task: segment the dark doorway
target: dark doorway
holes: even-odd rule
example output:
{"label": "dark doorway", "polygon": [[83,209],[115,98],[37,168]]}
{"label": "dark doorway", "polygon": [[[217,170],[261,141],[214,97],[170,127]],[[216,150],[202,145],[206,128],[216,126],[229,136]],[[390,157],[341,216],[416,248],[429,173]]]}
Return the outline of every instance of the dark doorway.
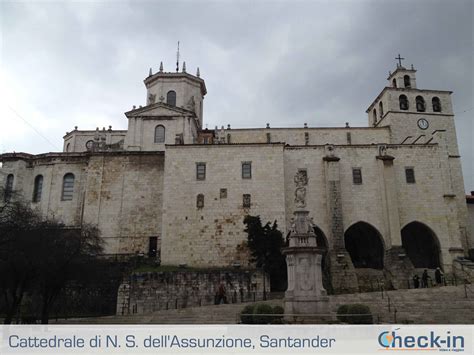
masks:
{"label": "dark doorway", "polygon": [[428,268],[433,269],[440,266],[440,249],[438,239],[431,229],[419,222],[412,222],[405,226],[401,231],[402,239],[402,245],[415,268]]}
{"label": "dark doorway", "polygon": [[349,253],[353,264],[355,268],[364,268],[383,269],[384,247],[380,233],[373,227],[367,223],[363,222],[358,222],[351,226],[344,234],[345,244],[345,248]]}
{"label": "dark doorway", "polygon": [[149,257],[153,257],[153,258],[157,256],[157,237],[150,237],[149,240],[149,249],[148,253]]}
{"label": "dark doorway", "polygon": [[329,248],[328,242],[326,237],[320,228],[314,226],[314,231],[316,235],[317,246],[324,249],[322,256],[321,267],[322,265],[323,286],[327,292],[332,294],[333,292],[330,269]]}

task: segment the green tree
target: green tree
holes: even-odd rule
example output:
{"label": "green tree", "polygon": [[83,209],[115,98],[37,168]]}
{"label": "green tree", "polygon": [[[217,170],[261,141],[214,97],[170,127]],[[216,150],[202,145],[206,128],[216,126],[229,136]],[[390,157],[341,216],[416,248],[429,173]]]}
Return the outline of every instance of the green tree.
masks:
{"label": "green tree", "polygon": [[[272,289],[280,291],[286,289],[287,272],[285,258],[282,254],[281,250],[284,246],[284,241],[282,233],[278,230],[278,226],[275,220],[272,225],[269,221],[263,227],[260,216],[248,216],[244,217],[244,223],[246,227],[244,231],[248,234],[247,243],[251,254],[252,260],[258,268],[262,268],[264,272],[269,274]],[[266,299],[266,292],[264,287],[264,299]]]}

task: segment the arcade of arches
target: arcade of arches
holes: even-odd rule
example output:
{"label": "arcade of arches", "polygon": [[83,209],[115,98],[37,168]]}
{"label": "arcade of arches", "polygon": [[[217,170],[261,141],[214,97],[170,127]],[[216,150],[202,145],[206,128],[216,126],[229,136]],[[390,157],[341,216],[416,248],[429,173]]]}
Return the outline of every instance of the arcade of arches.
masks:
{"label": "arcade of arches", "polygon": [[[347,229],[344,235],[345,247],[349,254],[355,268],[361,268],[384,269],[384,256],[385,250],[381,234],[374,227],[367,223],[363,222],[357,222]],[[440,266],[440,248],[438,240],[433,231],[425,225],[419,222],[412,222],[407,225],[401,230],[402,240],[402,245],[408,257],[415,268],[424,268],[433,269]]]}

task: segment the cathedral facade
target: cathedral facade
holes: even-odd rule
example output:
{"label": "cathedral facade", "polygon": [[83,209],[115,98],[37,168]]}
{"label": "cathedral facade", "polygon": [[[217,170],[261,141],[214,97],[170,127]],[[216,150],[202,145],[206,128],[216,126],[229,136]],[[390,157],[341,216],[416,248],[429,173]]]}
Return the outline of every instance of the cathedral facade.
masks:
{"label": "cathedral facade", "polygon": [[[326,250],[325,266],[335,289],[349,289],[366,277],[382,275],[396,287],[402,287],[416,269],[441,267],[449,273],[456,258],[465,255],[474,244],[468,226],[463,180],[450,91],[418,89],[415,70],[398,64],[396,70],[387,77],[388,84],[368,107],[368,125],[364,127],[332,127],[270,128],[233,129],[229,126],[213,129],[203,129],[203,101],[208,90],[198,71],[195,76],[187,73],[184,65],[181,71],[151,73],[144,81],[146,88],[146,104],[125,113],[128,130],[99,129],[88,131],[75,129],[65,135],[63,152],[39,154],[9,153],[1,155],[0,185],[5,187],[5,199],[15,190],[15,198],[22,198],[43,214],[72,226],[90,223],[98,226],[105,241],[107,254],[129,256],[137,253],[159,258],[164,265],[186,265],[196,267],[249,266],[249,259],[243,222],[245,215],[259,215],[263,222],[276,220],[281,231],[286,235],[290,229],[296,204],[302,200],[313,221],[319,245]],[[294,189],[301,184],[306,188],[303,200]]]}

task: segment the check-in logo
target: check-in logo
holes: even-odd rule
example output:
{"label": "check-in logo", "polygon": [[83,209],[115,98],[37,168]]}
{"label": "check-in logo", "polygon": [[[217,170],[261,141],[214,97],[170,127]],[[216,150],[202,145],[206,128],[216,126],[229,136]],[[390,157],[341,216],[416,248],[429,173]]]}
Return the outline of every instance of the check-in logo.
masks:
{"label": "check-in logo", "polygon": [[418,350],[422,350],[460,352],[464,352],[465,341],[464,336],[451,334],[450,330],[444,333],[435,331],[427,331],[420,335],[409,334],[405,334],[398,328],[391,331],[383,331],[378,335],[379,350],[394,350],[398,351],[403,350],[409,351]]}

